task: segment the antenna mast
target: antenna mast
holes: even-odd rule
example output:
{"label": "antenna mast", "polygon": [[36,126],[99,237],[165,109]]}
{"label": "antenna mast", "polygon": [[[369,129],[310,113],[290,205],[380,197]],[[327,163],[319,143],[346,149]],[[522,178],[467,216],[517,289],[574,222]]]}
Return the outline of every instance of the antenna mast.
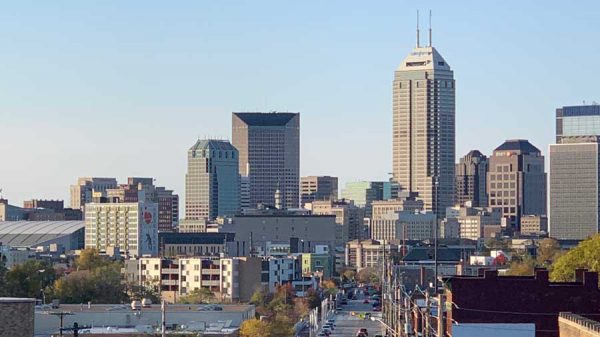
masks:
{"label": "antenna mast", "polygon": [[429,14],[429,47],[432,47],[432,28],[431,23],[432,13],[430,9]]}
{"label": "antenna mast", "polygon": [[419,12],[417,9],[417,13],[416,30],[416,47],[419,48],[420,46],[420,40],[419,23]]}

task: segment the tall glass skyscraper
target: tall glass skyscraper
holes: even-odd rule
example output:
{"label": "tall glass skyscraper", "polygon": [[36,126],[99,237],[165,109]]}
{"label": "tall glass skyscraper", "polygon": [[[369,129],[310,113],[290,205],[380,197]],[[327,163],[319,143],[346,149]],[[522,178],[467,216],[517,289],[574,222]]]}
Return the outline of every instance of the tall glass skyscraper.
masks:
{"label": "tall glass skyscraper", "polygon": [[213,219],[219,216],[234,215],[240,210],[240,180],[238,168],[238,151],[228,141],[218,140],[198,140],[188,151],[188,166],[185,185],[186,194],[185,198],[185,214],[187,220]]}
{"label": "tall glass skyscraper", "polygon": [[567,106],[556,109],[556,142],[561,143],[564,137],[580,137],[600,135],[600,105],[584,105],[582,106]]}
{"label": "tall glass skyscraper", "polygon": [[393,85],[393,179],[399,183],[401,190],[418,193],[418,198],[423,200],[426,210],[432,210],[440,217],[444,217],[446,207],[452,206],[454,202],[455,141],[455,83],[452,70],[445,60],[432,45],[421,47],[417,37],[417,45],[396,70]]}

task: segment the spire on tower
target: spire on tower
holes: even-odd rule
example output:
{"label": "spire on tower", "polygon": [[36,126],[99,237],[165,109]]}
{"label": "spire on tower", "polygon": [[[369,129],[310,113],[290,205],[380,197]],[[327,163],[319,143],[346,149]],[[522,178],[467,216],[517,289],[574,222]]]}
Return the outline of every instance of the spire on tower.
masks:
{"label": "spire on tower", "polygon": [[420,46],[420,40],[419,23],[419,12],[417,9],[417,13],[416,30],[416,47],[419,48]]}
{"label": "spire on tower", "polygon": [[432,13],[430,9],[429,14],[429,47],[432,47],[432,30],[431,21]]}

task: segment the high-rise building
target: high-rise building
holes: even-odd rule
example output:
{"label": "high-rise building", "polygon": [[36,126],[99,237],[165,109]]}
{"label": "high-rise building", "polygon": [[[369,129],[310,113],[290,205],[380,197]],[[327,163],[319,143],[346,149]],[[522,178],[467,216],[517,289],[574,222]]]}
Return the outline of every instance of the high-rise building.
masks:
{"label": "high-rise building", "polygon": [[299,194],[300,176],[299,172],[300,152],[299,132],[300,126],[300,113],[280,113],[234,112],[232,116],[232,144],[239,152],[239,171],[241,175],[249,177],[250,207],[255,208],[258,204],[275,205],[275,192],[279,188],[283,203],[282,208],[299,208]]}
{"label": "high-rise building", "polygon": [[550,236],[560,240],[583,240],[600,231],[600,148],[598,142],[576,143],[564,143],[566,138],[562,138],[562,144],[550,144],[549,223]]}
{"label": "high-rise building", "polygon": [[546,215],[546,174],[544,168],[544,158],[539,150],[528,141],[519,139],[517,140],[508,140],[494,150],[493,154],[489,159],[488,180],[487,178],[489,207],[501,209],[503,217],[507,219],[513,229],[519,230],[521,215]]}
{"label": "high-rise building", "polygon": [[487,177],[488,161],[487,157],[477,150],[473,150],[459,160],[461,161],[456,165],[455,174],[455,202],[460,205],[464,206],[467,201],[470,201],[472,207],[487,207],[487,185],[486,181]]}
{"label": "high-rise building", "polygon": [[301,178],[301,199],[302,205],[317,200],[338,200],[338,178],[329,176],[307,176]]}
{"label": "high-rise building", "polygon": [[143,255],[151,255],[156,256],[158,252],[158,208],[156,203],[134,202],[136,203],[88,203],[85,208],[85,247],[98,249],[105,252],[111,249],[119,249],[121,253],[134,257],[139,257]]}
{"label": "high-rise building", "polygon": [[567,137],[572,138],[569,142],[574,144],[576,137],[581,137],[585,138],[580,142],[586,142],[585,137],[588,136],[595,136],[600,135],[600,105],[584,105],[580,106],[567,106],[556,109],[556,143],[562,143],[563,138]]}
{"label": "high-rise building", "polygon": [[453,205],[454,193],[455,147],[455,81],[450,66],[431,44],[431,38],[427,47],[420,46],[417,32],[417,45],[396,70],[393,85],[393,179],[399,183],[401,190],[418,193],[420,199],[424,201],[425,209],[434,211],[440,218],[444,216],[445,208]]}
{"label": "high-rise building", "polygon": [[91,202],[95,191],[106,197],[106,189],[117,188],[117,180],[113,178],[83,177],[79,177],[76,185],[71,185],[70,189],[71,201],[71,208],[76,209],[80,209],[82,210],[86,203]]}
{"label": "high-rise building", "polygon": [[219,140],[198,140],[188,151],[188,167],[186,175],[185,216],[186,220],[214,219],[219,216],[232,216],[238,213],[240,209],[240,180],[238,168],[238,150],[227,141]]}
{"label": "high-rise building", "polygon": [[365,217],[371,217],[372,211],[372,202],[378,200],[385,200],[384,196],[386,188],[386,185],[392,184],[390,182],[362,181],[355,182],[347,182],[341,194],[343,199],[352,200],[356,206],[365,208]]}
{"label": "high-rise building", "polygon": [[336,244],[340,244],[343,246],[347,241],[351,240],[367,238],[368,237],[365,226],[363,225],[364,213],[364,208],[358,207],[351,201],[339,200],[341,201],[327,200],[318,200],[311,203],[312,214],[317,215],[335,215],[336,219]]}

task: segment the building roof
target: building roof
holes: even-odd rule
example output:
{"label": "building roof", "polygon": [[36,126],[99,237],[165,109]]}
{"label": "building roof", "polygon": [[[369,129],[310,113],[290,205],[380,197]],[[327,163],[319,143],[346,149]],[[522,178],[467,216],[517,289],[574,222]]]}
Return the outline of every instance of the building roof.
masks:
{"label": "building roof", "polygon": [[535,153],[540,154],[541,152],[540,150],[531,144],[528,140],[520,139],[515,139],[511,140],[508,140],[494,150],[494,152],[499,151],[516,151],[521,153],[519,154],[528,154]]}
{"label": "building roof", "polygon": [[478,150],[471,150],[470,153],[469,151],[465,157],[481,158],[486,157]]}
{"label": "building roof", "polygon": [[203,150],[207,149],[214,150],[237,151],[230,142],[225,140],[203,139],[198,139],[196,143],[188,150],[193,151]]}
{"label": "building roof", "polygon": [[450,67],[444,59],[435,48],[431,46],[425,47],[415,47],[412,51],[403,61],[397,69],[397,71],[431,70],[440,70],[451,71]]}
{"label": "building roof", "polygon": [[73,234],[79,230],[83,230],[85,226],[85,221],[2,221],[0,224],[0,242],[4,245],[16,247],[32,247],[47,241]]}
{"label": "building roof", "polygon": [[162,244],[223,244],[225,240],[228,242],[234,242],[235,233],[181,233],[163,232],[159,232],[159,243]]}
{"label": "building roof", "polygon": [[[430,247],[416,247],[412,248],[402,260],[408,262],[412,262],[428,260],[434,260],[434,247],[432,246]],[[462,249],[449,248],[445,247],[438,247],[438,261],[452,262],[456,262],[460,261],[464,254]]]}
{"label": "building roof", "polygon": [[267,113],[255,112],[235,112],[232,114],[239,118],[245,123],[250,126],[283,126],[285,125],[296,116],[300,114],[296,113],[287,113],[271,112]]}

